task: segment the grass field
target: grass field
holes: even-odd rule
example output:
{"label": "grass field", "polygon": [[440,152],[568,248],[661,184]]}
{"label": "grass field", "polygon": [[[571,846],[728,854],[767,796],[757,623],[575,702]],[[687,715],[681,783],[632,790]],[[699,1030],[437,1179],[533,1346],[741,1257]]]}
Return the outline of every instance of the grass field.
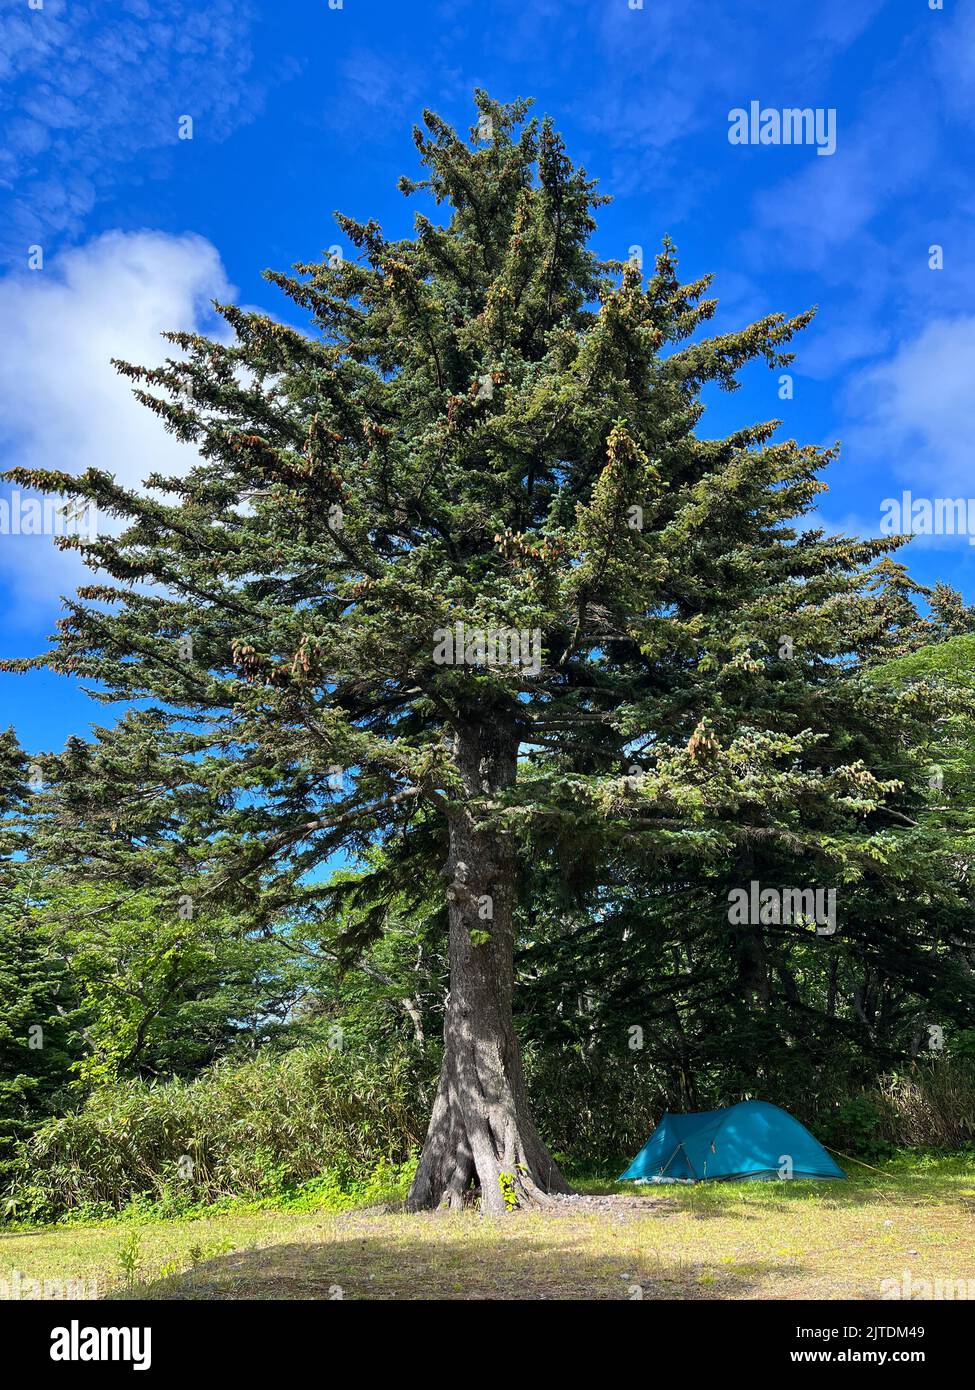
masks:
{"label": "grass field", "polygon": [[[164,1299],[625,1299],[626,1298],[850,1299],[890,1297],[908,1272],[907,1297],[975,1297],[975,1162],[972,1157],[902,1159],[889,1167],[891,1176],[866,1171],[846,1183],[707,1184],[692,1188],[638,1189],[597,1182],[579,1182],[588,1195],[578,1202],[563,1202],[551,1213],[518,1213],[500,1220],[484,1220],[476,1213],[410,1216],[398,1211],[237,1210],[192,1218],[13,1230],[0,1234],[0,1279],[22,1296],[58,1296],[58,1281],[82,1280],[96,1296]],[[39,1280],[43,1288],[34,1291],[23,1281]]]}

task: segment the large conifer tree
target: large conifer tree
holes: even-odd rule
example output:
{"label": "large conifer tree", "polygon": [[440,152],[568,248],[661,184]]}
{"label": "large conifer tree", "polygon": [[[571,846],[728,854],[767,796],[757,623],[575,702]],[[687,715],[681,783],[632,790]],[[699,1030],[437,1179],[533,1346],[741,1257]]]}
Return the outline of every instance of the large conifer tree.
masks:
{"label": "large conifer tree", "polygon": [[[90,748],[73,748],[53,773],[72,823],[47,825],[48,844],[80,873],[225,901],[255,919],[328,910],[329,895],[314,875],[340,848],[354,855],[383,840],[386,850],[356,885],[378,908],[358,921],[379,930],[385,882],[401,894],[438,867],[447,908],[450,970],[441,1079],[410,1205],[460,1204],[475,1185],[488,1212],[566,1188],[530,1117],[512,1014],[513,948],[519,925],[519,866],[557,851],[597,878],[606,863],[725,866],[729,883],[747,882],[770,845],[824,885],[858,872],[911,823],[911,792],[883,774],[879,749],[911,746],[907,719],[847,669],[887,643],[890,621],[865,569],[883,548],[794,527],[820,491],[821,451],[774,440],[775,421],[744,428],[726,439],[697,439],[705,383],[734,390],[737,371],[755,358],[782,367],[791,337],[810,318],[773,315],[740,331],[706,339],[697,332],[713,311],[705,280],[682,286],[668,242],[645,284],[637,266],[599,262],[588,245],[601,197],[549,124],[477,93],[478,123],[467,142],[429,112],[415,138],[426,179],[400,185],[447,208],[441,222],[418,214],[413,238],[389,241],[376,223],[337,219],[359,254],[268,275],[312,320],[311,332],[225,306],[232,344],[174,333],[180,354],[159,370],[119,364],[169,430],[198,446],[201,460],[184,477],[150,477],[146,493],[126,490],[107,475],[17,474],[18,481],[93,500],[125,529],[80,547],[101,578],[70,603],[47,664],[100,682],[107,697],[151,702]],[[728,935],[745,994],[762,988],[761,932],[749,927]]]}

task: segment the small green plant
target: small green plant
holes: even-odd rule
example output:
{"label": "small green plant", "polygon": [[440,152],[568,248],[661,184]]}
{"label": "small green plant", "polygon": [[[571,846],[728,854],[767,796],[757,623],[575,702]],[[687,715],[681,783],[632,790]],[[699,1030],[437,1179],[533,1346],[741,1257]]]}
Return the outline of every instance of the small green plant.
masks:
{"label": "small green plant", "polygon": [[498,1180],[506,1210],[510,1212],[516,1210],[519,1204],[514,1177],[506,1172],[500,1172]]}
{"label": "small green plant", "polygon": [[141,1241],[142,1237],[141,1231],[137,1226],[133,1226],[128,1232],[120,1245],[118,1253],[118,1262],[126,1283],[131,1285],[138,1282],[142,1256]]}
{"label": "small green plant", "polygon": [[194,1245],[188,1251],[188,1258],[193,1265],[230,1253],[235,1249],[234,1241],[226,1237],[221,1239]]}

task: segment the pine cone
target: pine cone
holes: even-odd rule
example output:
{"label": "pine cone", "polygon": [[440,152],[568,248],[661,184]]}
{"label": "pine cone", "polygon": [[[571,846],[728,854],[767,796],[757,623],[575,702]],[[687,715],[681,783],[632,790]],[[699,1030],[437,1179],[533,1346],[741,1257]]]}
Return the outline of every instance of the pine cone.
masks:
{"label": "pine cone", "polygon": [[695,729],[687,745],[687,751],[692,758],[699,763],[711,760],[720,752],[720,744],[715,736],[707,719],[702,719]]}

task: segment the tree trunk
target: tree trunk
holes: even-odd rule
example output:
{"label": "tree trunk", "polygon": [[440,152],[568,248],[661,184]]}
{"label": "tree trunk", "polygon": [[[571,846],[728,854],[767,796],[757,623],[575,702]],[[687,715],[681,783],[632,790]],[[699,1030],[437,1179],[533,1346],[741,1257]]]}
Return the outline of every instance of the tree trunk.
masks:
{"label": "tree trunk", "polygon": [[[747,1008],[767,1013],[771,1002],[771,991],[769,978],[764,927],[760,921],[740,925],[734,936],[737,960],[739,993]],[[755,871],[755,862],[752,853],[743,853],[735,862],[735,883],[745,885],[752,879]]]}
{"label": "tree trunk", "polygon": [[549,1193],[570,1191],[541,1140],[528,1110],[520,1048],[513,1026],[512,1005],[514,936],[515,850],[509,835],[479,829],[466,797],[488,800],[516,780],[517,741],[501,722],[461,728],[455,736],[455,756],[463,779],[465,799],[452,802],[449,813],[449,855],[444,875],[448,878],[450,987],[445,1011],[443,1067],[425,1144],[408,1200],[409,1210],[462,1206],[471,1189],[479,1186],[482,1213],[501,1213],[515,1206],[543,1205]]}

